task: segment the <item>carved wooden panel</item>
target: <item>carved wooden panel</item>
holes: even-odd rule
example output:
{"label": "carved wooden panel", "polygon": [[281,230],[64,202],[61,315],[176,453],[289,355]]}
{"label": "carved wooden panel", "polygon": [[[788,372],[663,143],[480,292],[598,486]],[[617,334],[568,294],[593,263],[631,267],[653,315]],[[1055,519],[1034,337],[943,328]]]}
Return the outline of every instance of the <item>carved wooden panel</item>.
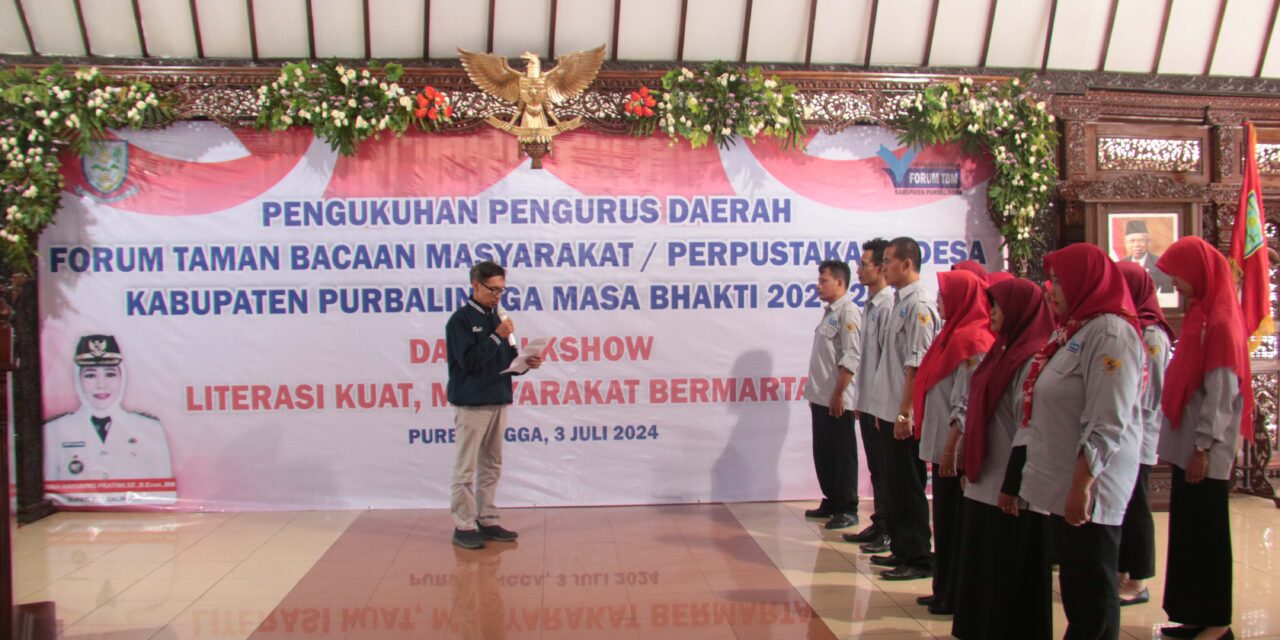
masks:
{"label": "carved wooden panel", "polygon": [[1210,147],[1210,128],[1202,125],[1161,125],[1099,122],[1085,124],[1084,151],[1088,166],[1084,173],[1086,179],[1095,180],[1127,175],[1144,174],[1174,176],[1180,181],[1204,185],[1212,180],[1205,157]]}

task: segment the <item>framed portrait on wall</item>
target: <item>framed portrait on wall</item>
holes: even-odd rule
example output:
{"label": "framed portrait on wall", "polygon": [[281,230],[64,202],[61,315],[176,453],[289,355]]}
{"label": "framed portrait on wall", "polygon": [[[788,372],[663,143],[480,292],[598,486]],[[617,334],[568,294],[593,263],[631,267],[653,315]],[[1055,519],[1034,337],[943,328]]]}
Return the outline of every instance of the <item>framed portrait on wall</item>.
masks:
{"label": "framed portrait on wall", "polygon": [[1103,248],[1113,260],[1139,263],[1151,275],[1157,291],[1157,298],[1162,308],[1170,310],[1181,310],[1184,306],[1169,276],[1158,269],[1156,263],[1165,250],[1175,241],[1188,234],[1193,234],[1196,227],[1196,205],[1188,203],[1153,204],[1106,203],[1097,205],[1089,227],[1091,241]]}

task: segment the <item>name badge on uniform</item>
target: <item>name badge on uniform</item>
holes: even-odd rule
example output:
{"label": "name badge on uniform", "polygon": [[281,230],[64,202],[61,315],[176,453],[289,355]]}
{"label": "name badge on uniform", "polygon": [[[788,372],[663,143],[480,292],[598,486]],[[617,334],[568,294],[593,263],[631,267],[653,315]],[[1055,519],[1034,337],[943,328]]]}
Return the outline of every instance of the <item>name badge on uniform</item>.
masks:
{"label": "name badge on uniform", "polygon": [[473,332],[482,332],[484,329],[481,327],[477,326],[473,326],[472,329]]}
{"label": "name badge on uniform", "polygon": [[65,441],[61,443],[62,448],[82,448],[86,446],[85,441]]}
{"label": "name badge on uniform", "polygon": [[1079,353],[1081,347],[1079,343],[1073,340],[1068,345],[1068,351],[1071,353]]}

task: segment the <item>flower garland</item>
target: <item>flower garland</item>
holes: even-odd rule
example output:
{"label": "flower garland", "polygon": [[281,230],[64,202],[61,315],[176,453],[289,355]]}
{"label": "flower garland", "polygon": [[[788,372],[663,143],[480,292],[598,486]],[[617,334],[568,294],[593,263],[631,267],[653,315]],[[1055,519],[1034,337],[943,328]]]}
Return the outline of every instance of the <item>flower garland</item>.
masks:
{"label": "flower garland", "polygon": [[299,62],[283,65],[279,78],[258,88],[259,115],[255,123],[258,128],[280,131],[296,126],[309,126],[316,135],[344,155],[352,156],[361,142],[383,131],[392,131],[400,136],[412,125],[423,131],[436,131],[453,121],[453,106],[446,96],[429,86],[417,95],[409,94],[397,83],[405,71],[401,65],[389,64],[384,67],[375,63],[360,71],[331,61],[315,64]]}
{"label": "flower garland", "polygon": [[61,172],[60,152],[67,148],[82,155],[110,129],[135,128],[162,123],[172,117],[169,101],[157,95],[146,82],[126,83],[107,78],[95,68],[79,70],[69,76],[60,64],[39,70],[22,68],[0,69],[0,182],[0,209],[3,213],[3,222],[0,226],[0,248],[5,266],[11,272],[31,273],[33,255],[39,234],[53,219],[58,207],[64,182]]}
{"label": "flower garland", "polygon": [[1031,260],[1033,251],[1031,237],[1035,214],[1050,203],[1058,174],[1055,158],[1058,138],[1052,114],[1047,113],[1044,101],[1037,101],[1027,88],[1026,79],[975,87],[972,79],[963,76],[955,83],[931,86],[913,96],[902,98],[899,114],[888,124],[899,131],[900,143],[916,146],[961,141],[970,152],[988,152],[995,158],[995,173],[988,184],[989,207],[999,218],[1000,229],[1011,258],[1020,261]]}
{"label": "flower garland", "polygon": [[804,121],[807,115],[799,100],[795,85],[780,83],[776,76],[766,78],[759,66],[745,70],[720,62],[713,62],[694,70],[684,67],[670,70],[663,76],[661,97],[655,100],[646,86],[631,94],[624,110],[634,135],[648,136],[658,127],[673,139],[684,138],[696,149],[710,142],[724,148],[731,146],[739,136],[753,141],[761,134],[779,138],[784,148],[801,147],[807,134]]}

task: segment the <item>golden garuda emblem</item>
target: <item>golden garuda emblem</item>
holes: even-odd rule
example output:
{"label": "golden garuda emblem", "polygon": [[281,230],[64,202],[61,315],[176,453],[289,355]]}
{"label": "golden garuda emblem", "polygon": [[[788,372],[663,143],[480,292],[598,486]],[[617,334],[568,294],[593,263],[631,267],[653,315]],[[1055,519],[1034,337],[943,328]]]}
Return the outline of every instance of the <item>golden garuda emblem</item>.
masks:
{"label": "golden garuda emblem", "polygon": [[537,55],[526,51],[520,57],[528,61],[524,73],[511,69],[505,57],[493,54],[479,53],[458,49],[462,63],[472,81],[482,90],[499,99],[516,105],[514,115],[507,121],[491,116],[485,120],[492,126],[516,135],[521,149],[532,159],[532,168],[541,168],[541,158],[551,151],[552,139],[557,134],[577,128],[582,124],[580,116],[564,121],[555,116],[554,107],[582,93],[596,77],[605,57],[604,45],[595,49],[558,56],[556,66],[544,73]]}

